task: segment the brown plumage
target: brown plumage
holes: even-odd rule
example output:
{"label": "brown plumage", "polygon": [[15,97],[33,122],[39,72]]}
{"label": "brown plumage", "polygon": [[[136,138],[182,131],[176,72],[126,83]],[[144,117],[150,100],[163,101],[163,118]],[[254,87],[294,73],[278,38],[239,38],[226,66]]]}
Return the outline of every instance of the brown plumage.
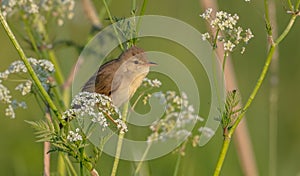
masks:
{"label": "brown plumage", "polygon": [[82,91],[93,92],[104,94],[111,97],[113,102],[117,106],[119,106],[129,99],[133,95],[144,79],[148,73],[150,65],[155,65],[155,63],[149,62],[143,49],[134,46],[124,52],[116,59],[110,61],[100,66],[98,70],[85,84],[82,89]]}

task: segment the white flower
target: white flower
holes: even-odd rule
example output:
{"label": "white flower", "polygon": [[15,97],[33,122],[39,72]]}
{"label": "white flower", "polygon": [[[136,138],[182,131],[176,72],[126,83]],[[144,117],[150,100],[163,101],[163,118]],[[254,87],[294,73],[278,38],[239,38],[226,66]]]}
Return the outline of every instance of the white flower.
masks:
{"label": "white flower", "polygon": [[246,33],[245,32],[246,36],[244,38],[244,42],[247,43],[248,43],[249,40],[255,36],[253,35],[251,30],[249,29],[248,29],[245,31]]}
{"label": "white flower", "polygon": [[160,81],[157,79],[152,80],[146,77],[146,78],[143,79],[143,85],[144,87],[148,87],[148,86],[157,88],[161,86],[162,85],[161,81]]}
{"label": "white flower", "polygon": [[152,95],[151,94],[147,94],[143,99],[143,103],[144,105],[147,104]]}
{"label": "white flower", "polygon": [[245,51],[245,47],[242,47],[241,52],[239,53],[243,54]]}
{"label": "white flower", "polygon": [[92,122],[97,123],[99,123],[100,126],[107,127],[108,125],[107,121],[105,117],[102,112],[98,112],[98,113],[93,115]]}
{"label": "white flower", "polygon": [[153,141],[158,140],[164,141],[168,139],[176,139],[178,140],[183,139],[192,134],[188,129],[188,127],[194,125],[198,121],[204,120],[198,116],[193,106],[189,104],[187,95],[183,91],[181,95],[177,95],[175,91],[168,91],[165,93],[153,94],[159,98],[163,98],[166,109],[165,114],[161,119],[157,120],[151,124],[150,129],[153,133],[148,137],[148,143]]}
{"label": "white flower", "polygon": [[3,11],[3,15],[5,16],[9,16],[15,14],[13,13],[17,13],[21,14],[21,16],[34,25],[35,25],[36,21],[36,16],[32,15],[33,14],[39,14],[39,18],[40,22],[45,23],[48,21],[46,20],[41,21],[40,19],[44,19],[49,16],[48,15],[50,11],[51,15],[53,15],[49,18],[54,18],[59,21],[60,25],[64,23],[63,19],[72,19],[74,15],[73,10],[74,12],[75,2],[74,0],[45,0],[41,1],[35,0],[8,0],[8,2],[3,2],[1,9]]}
{"label": "white flower", "polygon": [[[242,27],[238,26],[237,25],[239,18],[240,17],[236,14],[231,14],[227,12],[223,11],[218,11],[215,18],[212,18],[206,19],[209,23],[211,27],[211,28],[215,28],[217,32],[218,33],[214,34],[219,36],[210,35],[210,37],[214,39],[212,41],[217,38],[218,41],[223,42],[223,46],[225,51],[227,51],[225,56],[229,54],[228,53],[233,51],[233,50],[240,42],[244,42],[246,45],[250,39],[254,37],[250,29],[248,29],[244,31]],[[208,35],[206,33],[201,35],[203,40],[207,40]],[[214,45],[217,43],[211,43]],[[201,15],[204,16],[206,15]]]}
{"label": "white flower", "polygon": [[74,133],[74,131],[69,131],[68,135],[67,136],[67,140],[69,140],[71,142],[83,141],[81,140],[83,139],[81,135],[79,134],[80,130],[79,128],[76,128]]}
{"label": "white flower", "polygon": [[37,4],[31,3],[28,7],[27,12],[30,14],[35,14],[39,13],[39,6]]}
{"label": "white flower", "polygon": [[10,95],[10,91],[6,88],[8,87],[6,87],[0,83],[0,102],[2,102],[7,104],[11,103],[11,100],[12,96]]}
{"label": "white flower", "polygon": [[227,51],[232,52],[235,47],[235,43],[234,45],[229,39],[228,41],[224,43],[224,50]]}
{"label": "white flower", "polygon": [[208,138],[212,137],[215,133],[211,128],[205,127],[201,127],[197,130],[200,132],[204,135],[208,137]]}
{"label": "white flower", "polygon": [[22,83],[18,85],[15,89],[16,90],[22,91],[21,92],[21,93],[23,96],[29,93],[30,93],[32,84],[33,83],[29,80],[28,80],[24,83]]}
{"label": "white flower", "polygon": [[118,108],[114,105],[112,103],[112,99],[107,96],[102,94],[86,92],[81,92],[75,96],[72,101],[71,105],[73,108],[68,110],[64,112],[63,118],[68,120],[72,120],[75,117],[82,117],[84,118],[89,117],[93,123],[96,123],[103,127],[103,131],[108,125],[107,118],[111,119],[113,117],[118,119],[121,117]]}
{"label": "white flower", "polygon": [[204,41],[209,39],[210,38],[210,34],[207,32],[203,34],[202,35],[202,40]]}
{"label": "white flower", "polygon": [[207,8],[209,9],[206,9],[204,13],[200,15],[200,17],[206,20],[208,20],[209,19],[212,12],[212,8]]}
{"label": "white flower", "polygon": [[119,129],[121,134],[123,134],[127,132],[128,131],[127,126],[121,119],[117,119],[114,121],[117,125],[118,130]]}
{"label": "white flower", "polygon": [[5,110],[5,115],[11,118],[15,118],[15,113],[13,108],[12,105],[9,105]]}

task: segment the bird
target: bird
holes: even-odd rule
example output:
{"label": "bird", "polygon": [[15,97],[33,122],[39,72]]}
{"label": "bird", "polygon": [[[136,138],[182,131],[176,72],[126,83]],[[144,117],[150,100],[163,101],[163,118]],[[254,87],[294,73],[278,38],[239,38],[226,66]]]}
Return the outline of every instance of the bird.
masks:
{"label": "bird", "polygon": [[81,89],[82,92],[95,92],[99,94],[103,94],[111,98],[113,104],[117,107],[119,107],[130,99],[134,94],[142,82],[149,72],[151,66],[158,65],[155,63],[149,61],[144,50],[136,46],[133,46],[122,53],[121,53],[119,57],[108,62],[100,66],[97,72],[91,76]]}

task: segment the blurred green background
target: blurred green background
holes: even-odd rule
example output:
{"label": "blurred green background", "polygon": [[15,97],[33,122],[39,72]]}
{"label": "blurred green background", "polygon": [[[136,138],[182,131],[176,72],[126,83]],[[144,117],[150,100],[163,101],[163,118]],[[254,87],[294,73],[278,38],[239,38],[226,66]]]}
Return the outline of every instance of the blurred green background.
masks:
{"label": "blurred green background", "polygon": [[[300,54],[299,45],[300,37],[299,33],[300,27],[299,19],[279,47],[279,90],[278,113],[277,160],[276,175],[300,175],[300,117],[299,113],[300,85]],[[41,143],[35,143],[34,130],[23,120],[39,120],[42,116],[42,112],[31,95],[24,99],[30,104],[28,110],[18,110],[16,119],[10,119],[4,116],[4,108],[0,106],[0,137],[1,141],[0,146],[0,175],[42,175],[42,157],[43,147]],[[242,1],[229,0],[225,1],[218,1],[220,9],[233,13],[237,13],[240,18],[239,24],[245,28],[251,28],[255,36],[250,42],[244,54],[235,53],[232,58],[240,92],[244,101],[247,99],[255,84],[265,61],[267,50],[266,30],[265,30],[263,1],[254,0],[249,3]],[[268,175],[269,153],[269,107],[270,79],[268,75],[254,102],[247,113],[247,120],[258,169],[260,175]],[[217,161],[222,142],[222,133],[220,128],[211,141],[203,147],[188,147],[180,168],[180,175],[190,176],[203,175],[212,175]],[[202,32],[206,31],[205,23],[199,16],[203,11],[199,1],[166,0],[162,1],[152,0],[148,4],[145,14],[150,14],[168,16],[184,21]],[[165,41],[159,41],[152,39],[142,39],[138,45],[148,50],[160,50],[176,56],[191,68],[192,73],[199,76],[199,83],[203,88],[200,93],[202,102],[209,101],[209,86],[203,69],[193,67],[193,60],[189,59],[190,55],[181,46]],[[71,40],[80,45],[84,46],[87,42],[87,38],[91,29],[91,25],[85,16],[80,1],[76,1],[75,16],[73,20],[67,22],[63,27],[51,28],[51,37],[56,40]],[[19,58],[2,27],[0,27],[0,71],[5,70],[11,62]],[[169,154],[169,155],[150,161],[149,166],[152,175],[173,175],[177,154]],[[64,76],[68,75],[78,56],[78,52],[73,47],[59,47],[56,51],[59,61],[63,66]],[[232,142],[221,175],[229,175],[233,176],[243,175],[234,144]],[[125,17],[130,15],[131,1],[112,1],[110,7],[112,16]],[[290,15],[286,14],[284,1],[277,1],[278,31],[282,31],[288,22]],[[9,23],[29,56],[33,54],[22,38],[22,23],[15,19],[10,19]],[[103,155],[98,165],[101,175],[109,175],[113,161],[112,157]],[[118,175],[132,175],[130,170],[133,166],[132,162],[121,161]],[[205,117],[208,113],[208,103],[202,103],[200,109],[200,116]],[[51,164],[54,172],[56,160],[53,156]],[[100,9],[102,4],[95,1],[95,8]],[[139,8],[143,2],[137,1]],[[108,24],[107,20],[104,24]]]}

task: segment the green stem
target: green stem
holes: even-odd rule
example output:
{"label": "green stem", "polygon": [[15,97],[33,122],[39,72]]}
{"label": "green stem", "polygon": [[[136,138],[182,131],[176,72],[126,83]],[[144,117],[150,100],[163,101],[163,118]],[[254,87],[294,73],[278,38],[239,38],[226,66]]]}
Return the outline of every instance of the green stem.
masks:
{"label": "green stem", "polygon": [[58,118],[60,122],[64,123],[62,119],[61,120],[61,115],[58,110],[56,106],[51,99],[49,95],[42,85],[38,77],[34,71],[27,58],[23,50],[19,44],[10,28],[7,23],[1,11],[0,12],[0,21],[6,32],[6,33],[16,49],[20,57],[27,69],[31,77],[38,88],[38,89],[54,113]]}
{"label": "green stem", "polygon": [[288,0],[288,4],[291,11],[294,11],[294,8],[292,4],[291,0]]}
{"label": "green stem", "polygon": [[58,85],[62,85],[64,83],[64,79],[61,68],[58,63],[57,59],[53,50],[54,49],[50,49],[48,52],[49,60],[53,63],[55,70],[55,77],[58,84]]}
{"label": "green stem", "polygon": [[[105,6],[102,6],[99,12],[98,16],[101,21],[103,21],[104,17],[105,14],[107,10],[106,10]],[[106,4],[107,2],[108,6],[111,2],[111,0],[107,0]]]}
{"label": "green stem", "polygon": [[138,33],[139,31],[141,20],[141,19],[145,12],[148,1],[149,0],[144,0],[142,6],[139,16],[139,17],[136,28],[136,32]]}
{"label": "green stem", "polygon": [[31,30],[30,30],[28,22],[25,20],[24,19],[25,26],[24,24],[25,28],[25,32],[26,31],[30,41],[34,50],[38,56],[41,56],[41,54],[39,50],[36,42],[33,35]]}
{"label": "green stem", "polygon": [[300,1],[300,0],[298,0],[296,4],[296,11],[299,11]]}
{"label": "green stem", "polygon": [[112,18],[112,16],[109,9],[107,4],[106,1],[107,0],[102,0],[105,7],[111,23],[112,23],[113,28],[117,38],[120,46],[123,51],[125,50],[122,44],[122,41],[120,39],[119,34],[115,26],[114,22]]}
{"label": "green stem", "polygon": [[80,162],[80,176],[84,176],[83,169],[83,162]]}
{"label": "green stem", "polygon": [[132,0],[132,11],[136,11],[136,0]]}
{"label": "green stem", "polygon": [[152,142],[151,142],[149,143],[148,143],[147,147],[144,153],[143,154],[143,155],[137,166],[136,171],[135,169],[135,174],[133,175],[137,175],[139,172],[142,166],[143,162],[144,162],[147,155],[152,144]]}
{"label": "green stem", "polygon": [[291,19],[289,23],[278,39],[273,43],[272,43],[267,56],[265,64],[256,84],[245,105],[242,109],[241,112],[236,119],[232,127],[228,129],[228,134],[224,134],[225,136],[225,140],[224,138],[223,144],[219,157],[218,162],[215,169],[214,176],[218,176],[219,175],[226,155],[228,150],[229,145],[231,141],[231,138],[237,127],[240,122],[244,116],[244,115],[252,103],[257,94],[257,93],[260,88],[268,70],[273,57],[274,52],[276,47],[286,36],[290,30],[294,23],[297,15],[295,14],[294,14]]}
{"label": "green stem", "polygon": [[231,128],[229,129],[227,134],[224,134],[224,139],[222,147],[218,160],[217,164],[215,169],[214,176],[218,176],[219,175],[225,159],[229,146],[230,142],[231,142],[231,138],[235,130],[239,123],[242,119],[245,113],[251,104],[257,93],[265,77],[271,61],[275,50],[275,46],[273,45],[272,45],[269,51],[269,53],[262,72],[257,82],[255,87],[247,101],[244,107],[239,115]]}
{"label": "green stem", "polygon": [[146,7],[148,3],[148,0],[144,0],[142,6],[139,16],[143,16],[145,13]]}
{"label": "green stem", "polygon": [[[48,59],[53,63],[55,70],[55,77],[58,84],[61,85],[64,83],[64,79],[60,65],[58,63],[57,59],[55,55],[55,51],[54,53],[53,49],[48,49],[50,50],[47,50]],[[43,36],[45,43],[49,43],[49,37],[45,26],[42,22],[38,21],[39,22],[39,26],[41,31],[41,35]]]}
{"label": "green stem", "polygon": [[293,14],[286,28],[285,29],[275,42],[275,45],[277,45],[284,39],[291,29],[296,19],[297,15],[298,14]]}
{"label": "green stem", "polygon": [[212,42],[213,49],[217,48],[217,43],[218,35],[220,31],[220,29],[218,28],[214,39],[212,40],[213,44]]}
{"label": "green stem", "polygon": [[231,139],[230,141],[230,138],[225,137],[225,139],[223,141],[222,149],[219,156],[219,159],[214,172],[214,176],[219,176],[223,163],[225,159],[225,157],[227,153]]}
{"label": "green stem", "polygon": [[[116,153],[114,162],[112,170],[111,176],[115,176],[117,172],[118,164],[119,164],[120,156],[122,148],[123,140],[125,134],[120,132],[119,135],[117,145]],[[128,112],[129,102],[128,102],[124,104],[123,109],[122,115],[122,119],[125,124]]]}
{"label": "green stem", "polygon": [[222,67],[223,73],[225,71],[225,67],[228,53],[229,52],[225,51],[223,60]]}
{"label": "green stem", "polygon": [[272,30],[269,14],[269,9],[268,0],[264,0],[265,14],[265,19],[267,31],[268,36],[272,36]]}
{"label": "green stem", "polygon": [[178,156],[176,162],[176,164],[173,176],[177,176],[179,171],[179,167],[181,162],[182,157],[180,152],[178,152]]}

